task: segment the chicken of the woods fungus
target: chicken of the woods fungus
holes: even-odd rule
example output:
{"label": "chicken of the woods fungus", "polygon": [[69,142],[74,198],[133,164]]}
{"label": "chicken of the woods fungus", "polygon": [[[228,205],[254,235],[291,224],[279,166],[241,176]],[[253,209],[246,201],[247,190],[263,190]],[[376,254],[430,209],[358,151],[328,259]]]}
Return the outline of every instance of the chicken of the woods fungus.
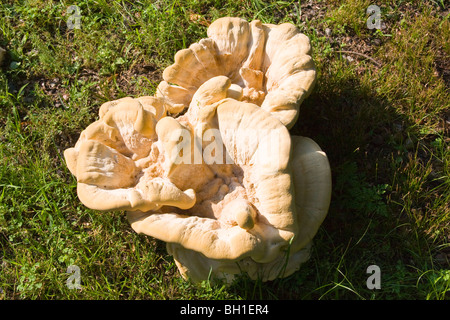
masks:
{"label": "chicken of the woods fungus", "polygon": [[221,75],[227,76],[233,82],[230,90],[234,93],[232,97],[238,100],[256,104],[276,117],[290,130],[297,118],[300,104],[310,93],[314,85],[316,77],[315,65],[311,57],[311,47],[308,37],[300,32],[293,24],[285,23],[279,25],[263,24],[259,20],[255,20],[250,23],[243,19],[226,17],[214,21],[207,30],[208,37],[176,53],[174,64],[165,69],[163,75],[163,81],[158,85],[157,95],[165,98],[167,103],[174,109],[180,111],[189,106],[191,100],[197,89],[210,78]]}
{"label": "chicken of the woods fungus", "polygon": [[99,108],[99,119],[84,129],[74,147],[65,150],[64,155],[69,169],[77,180],[77,194],[82,203],[91,209],[125,211],[133,230],[166,242],[168,252],[173,256],[182,276],[193,281],[201,281],[213,276],[231,281],[235,275],[244,272],[252,279],[271,280],[293,274],[308,257],[312,241],[328,210],[331,193],[331,174],[327,156],[314,141],[307,137],[291,136],[288,130],[296,122],[300,104],[311,90],[315,80],[315,69],[310,54],[309,39],[290,24],[272,25],[254,21],[250,23],[238,18],[220,18],[211,24],[206,38],[177,53],[174,64],[166,68],[155,95],[136,98],[129,97],[105,103]]}

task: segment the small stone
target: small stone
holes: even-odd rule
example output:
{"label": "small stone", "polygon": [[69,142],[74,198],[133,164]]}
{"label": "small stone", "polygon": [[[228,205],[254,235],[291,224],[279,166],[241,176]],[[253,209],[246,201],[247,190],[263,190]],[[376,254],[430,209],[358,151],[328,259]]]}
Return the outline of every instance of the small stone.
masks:
{"label": "small stone", "polygon": [[11,61],[10,68],[10,69],[14,70],[18,68],[20,65],[20,63],[15,61],[13,61],[12,63]]}

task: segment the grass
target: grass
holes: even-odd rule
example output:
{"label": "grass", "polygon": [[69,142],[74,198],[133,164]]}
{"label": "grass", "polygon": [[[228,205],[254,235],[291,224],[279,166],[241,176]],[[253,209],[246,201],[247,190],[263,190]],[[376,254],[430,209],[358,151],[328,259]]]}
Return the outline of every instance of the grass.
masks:
{"label": "grass", "polygon": [[[450,31],[449,8],[441,1],[378,1],[381,10],[382,30],[366,28],[368,1],[228,1],[224,0],[132,1],[79,0],[75,1],[22,0],[2,2],[0,6],[0,44],[8,53],[0,72],[0,299],[434,299],[448,299],[450,290],[449,260],[450,256],[450,96],[449,91]],[[64,163],[62,151],[74,145],[80,132],[96,118],[98,108],[103,102],[121,97],[153,94],[165,67],[172,63],[175,52],[206,36],[207,24],[217,18],[226,15],[261,20],[266,23],[292,22],[311,39],[318,72],[318,81],[315,90],[302,106],[299,121],[291,130],[293,134],[309,136],[318,142],[329,157],[333,175],[333,195],[329,213],[315,239],[311,259],[290,277],[265,283],[249,280],[244,274],[230,287],[206,281],[200,285],[193,285],[181,279],[172,258],[166,254],[164,242],[133,233],[121,212],[98,212],[85,208],[76,197],[76,182]],[[367,267],[374,264],[381,269],[381,290],[371,290],[366,287]],[[67,7],[77,5],[81,11],[81,29],[67,30]],[[70,264],[80,266],[81,289],[69,289],[66,284]]]}

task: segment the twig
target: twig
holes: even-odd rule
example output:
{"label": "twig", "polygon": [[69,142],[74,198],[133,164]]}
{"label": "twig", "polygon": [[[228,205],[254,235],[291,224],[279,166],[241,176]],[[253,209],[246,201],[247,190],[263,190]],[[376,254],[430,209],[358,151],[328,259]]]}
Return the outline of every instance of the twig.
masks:
{"label": "twig", "polygon": [[339,50],[341,51],[336,51],[334,52],[341,53],[353,54],[361,56],[373,62],[377,67],[381,68],[382,66],[383,65],[371,57],[365,54],[353,51]]}

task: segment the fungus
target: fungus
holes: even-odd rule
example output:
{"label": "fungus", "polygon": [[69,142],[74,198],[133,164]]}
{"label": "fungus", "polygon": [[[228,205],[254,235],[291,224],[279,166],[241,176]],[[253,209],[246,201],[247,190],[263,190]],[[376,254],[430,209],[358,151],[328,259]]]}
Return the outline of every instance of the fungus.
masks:
{"label": "fungus", "polygon": [[99,109],[99,119],[85,129],[74,147],[66,150],[64,154],[69,170],[76,176],[78,197],[87,207],[97,210],[124,210],[133,230],[167,242],[168,253],[172,254],[183,277],[198,281],[206,279],[211,275],[231,280],[235,274],[245,271],[254,279],[270,280],[291,274],[308,258],[311,242],[327,213],[331,192],[331,176],[327,157],[317,144],[309,138],[290,135],[288,129],[295,122],[299,104],[309,92],[315,76],[308,39],[290,24],[266,25],[256,21],[249,23],[239,18],[222,18],[213,23],[208,30],[209,37],[176,54],[175,63],[164,71],[164,79],[158,87],[158,92],[154,97],[125,98],[105,103]]}
{"label": "fungus", "polygon": [[238,18],[225,17],[216,20],[209,27],[207,31],[208,38],[203,39],[176,53],[174,64],[165,69],[163,75],[164,80],[158,85],[157,95],[165,98],[173,111],[180,112],[189,106],[193,96],[199,87],[209,79],[221,75],[229,77],[239,100],[254,103],[275,116],[287,127],[291,129],[297,118],[300,105],[305,98],[309,95],[314,86],[316,73],[314,63],[311,57],[311,47],[308,37],[301,33],[293,24],[285,23],[280,25],[264,24],[257,20],[251,22]]}

